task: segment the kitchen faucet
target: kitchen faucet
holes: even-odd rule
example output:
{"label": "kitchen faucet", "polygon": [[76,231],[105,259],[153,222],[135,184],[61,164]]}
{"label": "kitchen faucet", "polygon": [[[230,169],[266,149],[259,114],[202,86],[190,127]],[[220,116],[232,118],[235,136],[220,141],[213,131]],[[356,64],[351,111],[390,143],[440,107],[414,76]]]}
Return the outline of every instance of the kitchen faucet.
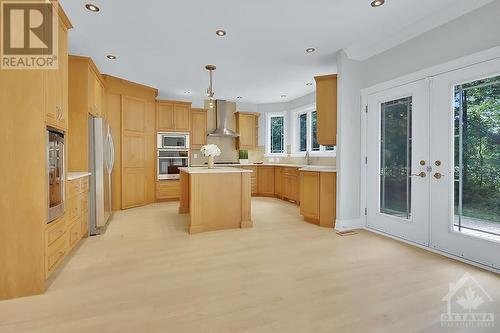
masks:
{"label": "kitchen faucet", "polygon": [[306,164],[309,165],[310,165],[310,152],[308,151],[306,151]]}

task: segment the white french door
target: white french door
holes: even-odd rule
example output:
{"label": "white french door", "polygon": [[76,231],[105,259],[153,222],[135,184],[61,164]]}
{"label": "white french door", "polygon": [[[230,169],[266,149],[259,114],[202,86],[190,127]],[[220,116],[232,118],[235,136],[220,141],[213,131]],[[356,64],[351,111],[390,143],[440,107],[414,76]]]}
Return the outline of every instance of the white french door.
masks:
{"label": "white french door", "polygon": [[375,93],[367,96],[367,197],[367,227],[500,270],[500,58]]}
{"label": "white french door", "polygon": [[500,89],[500,59],[495,59],[434,77],[431,81],[431,99],[432,121],[430,122],[431,160],[435,169],[430,184],[430,247],[498,269],[500,268]]}
{"label": "white french door", "polygon": [[429,151],[429,132],[428,128],[429,116],[428,80],[422,80],[417,82],[387,90],[368,96],[367,157],[367,225],[372,228],[392,235],[424,245],[428,245],[429,240],[428,229],[428,217],[429,203],[428,199],[429,177],[427,172]]}

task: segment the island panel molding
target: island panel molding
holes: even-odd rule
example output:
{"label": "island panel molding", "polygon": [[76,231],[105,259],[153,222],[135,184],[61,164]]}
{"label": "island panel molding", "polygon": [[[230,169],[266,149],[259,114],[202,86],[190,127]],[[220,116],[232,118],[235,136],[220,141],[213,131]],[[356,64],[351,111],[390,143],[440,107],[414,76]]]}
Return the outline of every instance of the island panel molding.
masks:
{"label": "island panel molding", "polygon": [[199,167],[193,167],[189,168],[180,168],[181,196],[179,208],[179,214],[190,213],[189,234],[197,233],[216,230],[242,228],[248,228],[253,226],[251,215],[251,170],[231,168],[217,168],[211,169]]}

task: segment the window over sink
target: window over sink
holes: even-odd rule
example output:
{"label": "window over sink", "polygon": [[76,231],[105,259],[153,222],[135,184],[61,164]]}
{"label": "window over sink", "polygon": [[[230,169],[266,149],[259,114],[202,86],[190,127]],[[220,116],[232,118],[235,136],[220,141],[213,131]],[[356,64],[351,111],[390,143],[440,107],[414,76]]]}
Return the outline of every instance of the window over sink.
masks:
{"label": "window over sink", "polygon": [[292,155],[300,156],[304,155],[308,152],[313,156],[327,156],[331,157],[335,156],[335,146],[324,146],[319,144],[317,138],[317,112],[314,105],[301,109],[292,111]]}

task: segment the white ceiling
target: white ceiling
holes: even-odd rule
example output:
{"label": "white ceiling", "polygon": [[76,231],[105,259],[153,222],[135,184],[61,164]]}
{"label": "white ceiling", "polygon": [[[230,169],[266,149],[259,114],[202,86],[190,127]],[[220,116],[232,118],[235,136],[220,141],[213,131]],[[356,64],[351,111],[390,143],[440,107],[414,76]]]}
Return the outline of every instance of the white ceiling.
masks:
{"label": "white ceiling", "polygon": [[[204,98],[208,82],[208,74],[204,67],[208,63],[218,66],[214,76],[216,98],[234,100],[239,96],[244,96],[243,102],[256,104],[288,101],[314,91],[314,86],[305,86],[315,75],[336,73],[335,52],[345,48],[355,58],[362,59],[384,50],[491,1],[487,0],[386,0],[386,4],[379,8],[372,8],[369,0],[181,0],[172,1],[150,0],[60,0],[74,27],[70,32],[70,53],[92,57],[102,72],[159,88],[160,98],[200,101]],[[99,13],[92,13],[83,6],[91,1],[102,9]],[[218,37],[214,32],[219,28],[227,31],[227,37]],[[304,52],[307,47],[314,47],[318,50],[310,55]],[[106,54],[115,54],[119,59],[112,61],[107,59]],[[288,98],[281,98],[284,93]]]}

